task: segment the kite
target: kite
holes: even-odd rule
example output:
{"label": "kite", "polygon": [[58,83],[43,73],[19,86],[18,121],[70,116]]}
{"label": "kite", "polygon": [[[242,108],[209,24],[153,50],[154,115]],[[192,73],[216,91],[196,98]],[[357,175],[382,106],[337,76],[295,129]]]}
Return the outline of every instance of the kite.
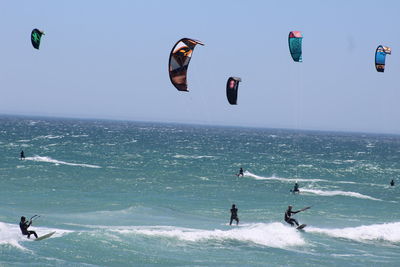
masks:
{"label": "kite", "polygon": [[376,50],[375,57],[375,66],[377,71],[380,72],[384,72],[385,66],[386,53],[387,54],[391,54],[391,49],[392,48],[380,45],[379,45]]}
{"label": "kite", "polygon": [[33,29],[31,33],[31,42],[32,44],[35,49],[39,49],[40,44],[41,40],[41,36],[44,35],[44,32],[37,29]]}
{"label": "kite", "polygon": [[303,39],[302,35],[300,31],[291,31],[288,38],[289,46],[290,53],[292,57],[295,62],[302,62],[302,39]]}
{"label": "kite", "polygon": [[169,76],[172,83],[179,91],[188,91],[187,76],[187,72],[188,68],[194,48],[197,44],[204,45],[202,42],[195,40],[187,38],[182,38],[174,45],[171,51],[169,59]]}
{"label": "kite", "polygon": [[237,104],[237,100],[238,92],[239,82],[241,82],[241,78],[237,77],[229,77],[226,87],[226,92],[228,101],[231,105],[235,105]]}

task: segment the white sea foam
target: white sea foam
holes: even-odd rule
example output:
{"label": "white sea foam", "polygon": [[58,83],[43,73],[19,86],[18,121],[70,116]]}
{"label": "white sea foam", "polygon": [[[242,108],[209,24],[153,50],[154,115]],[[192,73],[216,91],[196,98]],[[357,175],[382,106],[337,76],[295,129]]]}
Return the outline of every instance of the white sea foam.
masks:
{"label": "white sea foam", "polygon": [[27,147],[31,147],[31,145],[27,144],[21,144],[20,147],[27,148]]}
{"label": "white sea foam", "polygon": [[53,163],[57,165],[63,165],[76,166],[92,168],[101,168],[100,166],[87,164],[77,163],[73,163],[61,161],[44,156],[36,156],[32,157],[26,157],[25,160],[29,160],[39,162],[44,162]]}
{"label": "white sea foam", "polygon": [[179,154],[172,157],[176,158],[189,159],[195,159],[210,158],[214,158],[214,156],[209,156],[205,155],[203,156],[187,155],[181,155]]}
{"label": "white sea foam", "polygon": [[41,135],[43,136],[38,136],[33,139],[33,140],[46,139],[59,139],[65,137],[61,135]]}
{"label": "white sea foam", "polygon": [[14,225],[0,222],[0,245],[9,245],[17,248],[23,250],[28,250],[21,245],[18,243],[23,241],[27,238],[23,236],[22,236],[19,228],[18,228]]}
{"label": "white sea foam", "polygon": [[256,175],[248,171],[244,171],[244,176],[253,178],[257,180],[274,180],[278,181],[294,183],[295,182],[328,182],[327,180],[319,179],[314,179],[296,178],[283,178],[274,176],[270,177],[265,177]]}
{"label": "white sea foam", "polygon": [[90,136],[86,134],[83,134],[79,135],[71,135],[71,137],[76,138],[82,137],[86,137]]}
{"label": "white sea foam", "polygon": [[[23,250],[28,250],[20,244],[23,242],[28,242],[32,241],[36,238],[33,236],[29,239],[25,236],[22,235],[20,230],[19,225],[0,222],[0,245],[9,245],[17,248]],[[56,232],[51,238],[60,237],[65,234],[73,231],[54,228],[39,227],[35,227],[31,230],[33,230],[37,233],[39,237],[50,232]]]}
{"label": "white sea foam", "polygon": [[20,144],[10,143],[5,146],[7,147],[19,147],[22,145]]}
{"label": "white sea foam", "polygon": [[133,227],[117,227],[110,230],[125,234],[137,234],[151,236],[173,238],[190,242],[197,242],[213,240],[223,241],[227,241],[231,240],[249,243],[253,243],[259,245],[278,248],[287,248],[295,246],[304,246],[306,243],[299,232],[293,228],[286,226],[281,223],[276,222],[274,223],[259,223],[251,224],[241,227],[234,227],[228,230],[221,230],[217,229],[211,230],[194,229],[169,226],[155,226],[151,227],[147,226]]}
{"label": "white sea foam", "polygon": [[31,121],[33,120],[29,121],[29,123],[27,123],[31,126],[33,126],[40,122],[41,121]]}
{"label": "white sea foam", "polygon": [[379,199],[366,195],[361,194],[356,192],[346,191],[335,190],[331,191],[326,191],[315,189],[313,189],[301,188],[301,192],[304,192],[318,195],[323,196],[346,196],[363,199],[367,199],[379,201],[383,201],[380,199]]}
{"label": "white sea foam", "polygon": [[248,171],[244,171],[244,176],[254,178],[252,179],[259,180],[272,180],[286,182],[290,183],[299,182],[326,182],[333,183],[352,184],[357,184],[356,182],[350,181],[332,181],[324,179],[318,179],[298,178],[286,178],[273,176],[269,177],[265,177],[256,175]]}
{"label": "white sea foam", "polygon": [[139,141],[135,139],[133,139],[124,143],[126,144],[135,143]]}
{"label": "white sea foam", "polygon": [[337,181],[337,183],[346,184],[361,184],[359,183],[358,183],[350,181]]}
{"label": "white sea foam", "polygon": [[349,239],[361,242],[364,241],[384,241],[394,243],[400,243],[400,222],[396,222],[392,223],[376,224],[371,225],[354,227],[328,229],[312,227],[307,227],[307,232],[318,233],[327,235],[332,237]]}
{"label": "white sea foam", "polygon": [[310,164],[301,164],[297,166],[300,167],[307,168],[311,168],[314,166]]}

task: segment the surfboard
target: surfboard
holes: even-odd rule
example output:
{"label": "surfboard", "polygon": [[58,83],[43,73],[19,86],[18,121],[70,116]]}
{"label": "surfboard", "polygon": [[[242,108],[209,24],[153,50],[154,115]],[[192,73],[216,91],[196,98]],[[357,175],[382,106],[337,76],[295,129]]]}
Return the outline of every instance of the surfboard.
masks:
{"label": "surfboard", "polygon": [[306,227],[306,224],[301,224],[301,225],[296,228],[296,229],[301,230]]}
{"label": "surfboard", "polygon": [[50,233],[49,233],[39,237],[34,240],[35,241],[39,241],[50,237],[55,233],[57,233],[55,231]]}

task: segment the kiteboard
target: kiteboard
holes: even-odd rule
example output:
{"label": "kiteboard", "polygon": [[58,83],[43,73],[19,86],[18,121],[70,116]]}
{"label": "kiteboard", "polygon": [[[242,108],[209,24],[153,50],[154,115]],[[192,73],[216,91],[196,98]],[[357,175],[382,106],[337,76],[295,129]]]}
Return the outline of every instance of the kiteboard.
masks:
{"label": "kiteboard", "polygon": [[55,232],[56,234],[55,230],[54,232],[49,232],[51,233],[46,234],[35,239],[34,241],[38,241],[51,237]]}
{"label": "kiteboard", "polygon": [[300,230],[301,230],[306,227],[306,224],[302,224],[295,229]]}

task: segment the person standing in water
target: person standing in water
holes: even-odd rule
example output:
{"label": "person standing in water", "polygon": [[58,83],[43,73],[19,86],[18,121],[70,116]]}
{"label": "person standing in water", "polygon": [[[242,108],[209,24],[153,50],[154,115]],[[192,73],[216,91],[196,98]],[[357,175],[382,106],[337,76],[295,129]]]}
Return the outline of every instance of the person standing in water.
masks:
{"label": "person standing in water", "polygon": [[390,183],[391,186],[394,186],[395,184],[394,180],[392,179]]}
{"label": "person standing in water", "polygon": [[32,234],[36,237],[34,238],[38,238],[38,236],[35,231],[28,231],[28,229],[31,225],[32,224],[32,220],[30,220],[28,224],[28,222],[26,222],[26,218],[23,216],[22,215],[21,220],[19,225],[21,230],[21,231],[23,235],[27,235],[29,240],[31,234]]}
{"label": "person standing in water", "polygon": [[241,167],[238,174],[236,175],[239,176],[244,176],[244,172],[242,167]]}
{"label": "person standing in water", "polygon": [[297,182],[296,182],[292,191],[294,193],[300,193],[299,186]]}
{"label": "person standing in water", "polygon": [[20,158],[21,160],[25,159],[24,151],[22,149],[20,153]]}
{"label": "person standing in water", "polygon": [[232,221],[235,220],[236,220],[236,224],[238,225],[239,221],[238,215],[237,214],[238,210],[235,205],[236,204],[233,204],[231,209],[230,210],[231,212],[230,225],[232,225]]}

